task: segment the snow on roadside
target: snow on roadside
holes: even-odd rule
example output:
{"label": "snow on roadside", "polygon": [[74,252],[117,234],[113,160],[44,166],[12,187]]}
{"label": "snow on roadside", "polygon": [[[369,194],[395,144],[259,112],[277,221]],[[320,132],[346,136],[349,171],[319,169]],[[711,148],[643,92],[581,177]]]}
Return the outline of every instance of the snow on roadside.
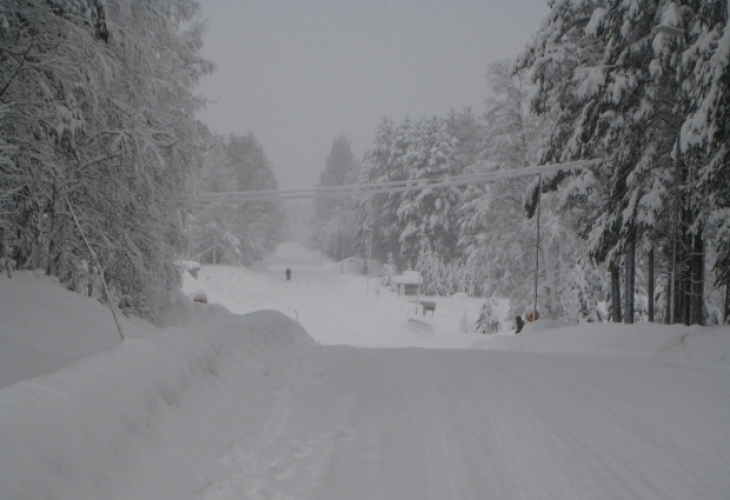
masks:
{"label": "snow on roadside", "polygon": [[[508,316],[508,300],[500,300],[498,311],[505,331],[492,335],[464,332],[462,326],[470,327],[476,320],[484,300],[471,298],[458,294],[453,297],[420,297],[437,302],[436,311],[423,316],[412,297],[404,297],[382,287],[375,293],[377,279],[343,272],[340,266],[311,251],[305,252],[300,261],[295,248],[286,247],[273,257],[266,267],[256,270],[227,266],[202,266],[197,280],[185,275],[183,289],[189,295],[204,289],[210,302],[223,304],[233,313],[243,313],[262,308],[277,310],[300,322],[315,340],[324,345],[350,345],[358,347],[401,347],[483,349],[535,352],[555,352],[636,357],[654,357],[679,362],[729,368],[730,364],[730,327],[687,327],[683,325],[594,323],[570,325],[554,320],[543,320],[527,324],[522,333],[514,336],[514,328]],[[433,333],[414,330],[407,327],[410,319],[431,326]],[[290,283],[284,279],[284,270],[291,265],[295,275]]]}
{"label": "snow on roadside", "polygon": [[144,339],[126,339],[121,346],[86,358],[51,375],[17,383],[0,390],[0,497],[7,499],[36,498],[136,498],[183,499],[207,486],[199,475],[201,464],[222,457],[244,421],[258,428],[276,399],[276,391],[295,380],[317,346],[296,323],[274,311],[262,311],[245,316],[217,315],[191,321],[186,328],[170,328]]}
{"label": "snow on roadside", "polygon": [[631,325],[611,323],[593,323],[578,325],[564,325],[559,322],[547,320],[540,320],[534,324],[527,324],[522,333],[513,337],[493,336],[475,341],[473,348],[530,352],[547,352],[574,353],[631,357],[651,357],[700,366],[730,369],[730,327],[707,327],[642,323]]}
{"label": "snow on roadside", "polygon": [[[5,273],[0,273],[0,388],[19,381],[51,373],[83,357],[114,348],[121,342],[109,309],[97,301],[65,289],[59,284],[57,279],[46,276],[43,272],[15,271],[10,279]],[[147,324],[122,317],[123,325],[128,327],[133,334],[143,336],[155,328]]]}

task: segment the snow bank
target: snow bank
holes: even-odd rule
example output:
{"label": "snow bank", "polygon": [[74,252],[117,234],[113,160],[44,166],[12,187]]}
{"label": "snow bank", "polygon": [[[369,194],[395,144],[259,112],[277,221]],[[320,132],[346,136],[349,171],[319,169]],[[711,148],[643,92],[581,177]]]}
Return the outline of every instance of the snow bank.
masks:
{"label": "snow bank", "polygon": [[[65,289],[59,284],[57,279],[46,276],[43,272],[17,271],[10,278],[4,273],[0,274],[0,388],[15,382],[51,373],[80,358],[116,347],[121,341],[109,309],[96,300]],[[127,318],[123,318],[125,325],[129,325]]]}
{"label": "snow bank", "polygon": [[711,367],[723,367],[730,370],[730,327],[706,327],[678,325],[671,326],[653,323],[642,323],[631,325],[612,323],[598,323],[567,326],[557,321],[541,320],[534,323],[528,323],[519,335],[511,336],[493,336],[475,343],[473,347],[503,350],[538,352],[551,352],[662,358],[671,361]]}
{"label": "snow bank", "polygon": [[[186,294],[181,291],[175,291],[170,294],[164,307],[160,310],[155,318],[154,322],[158,327],[163,328],[182,325],[189,322],[194,319],[211,318],[232,314],[227,308],[219,304],[208,304],[207,293],[203,290],[197,290],[192,293]],[[200,300],[201,296],[205,300]]]}
{"label": "snow bank", "polygon": [[[258,271],[227,266],[202,266],[199,280],[184,277],[183,291],[190,296],[197,290],[205,289],[209,303],[220,303],[232,312],[240,314],[263,308],[277,310],[292,318],[298,318],[309,334],[322,345],[348,345],[358,347],[418,347],[434,349],[477,349],[601,355],[660,358],[672,361],[713,367],[728,366],[730,358],[730,328],[671,326],[653,323],[629,325],[613,323],[592,323],[568,326],[562,321],[543,319],[526,325],[520,335],[515,335],[509,311],[509,300],[498,299],[497,317],[502,319],[503,331],[492,335],[471,333],[485,299],[470,298],[460,294],[450,297],[419,297],[436,302],[436,311],[424,316],[411,297],[400,296],[382,287],[379,294],[373,293],[374,279],[367,286],[367,277],[346,274],[323,257],[305,251],[300,261],[290,245],[271,259],[270,267]],[[428,324],[433,330],[433,334],[425,334],[408,328],[410,318]],[[294,270],[295,278],[289,282],[284,279],[283,269],[289,266]]]}
{"label": "snow bank", "polygon": [[317,345],[296,322],[275,311],[263,311],[243,316],[219,315],[191,321],[184,327],[169,328],[145,339],[127,339],[118,348],[85,358],[49,376],[17,383],[0,391],[0,497],[4,499],[48,498],[61,499],[97,499],[182,498],[205,487],[205,480],[193,473],[226,452],[243,419],[264,419],[280,385],[305,367]]}

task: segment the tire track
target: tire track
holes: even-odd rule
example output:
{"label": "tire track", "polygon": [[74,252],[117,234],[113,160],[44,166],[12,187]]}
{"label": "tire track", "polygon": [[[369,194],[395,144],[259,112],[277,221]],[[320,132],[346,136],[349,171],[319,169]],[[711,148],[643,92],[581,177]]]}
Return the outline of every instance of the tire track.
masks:
{"label": "tire track", "polygon": [[[205,495],[205,500],[248,499],[388,500],[422,500],[508,498],[516,500],[582,498],[598,499],[633,498],[665,500],[692,498],[722,500],[730,489],[730,450],[726,445],[730,428],[725,374],[681,370],[652,361],[580,355],[325,347],[310,369],[282,389],[266,423],[254,439],[242,440],[227,459],[227,476]],[[706,401],[692,392],[699,387],[716,392],[716,401]]]}

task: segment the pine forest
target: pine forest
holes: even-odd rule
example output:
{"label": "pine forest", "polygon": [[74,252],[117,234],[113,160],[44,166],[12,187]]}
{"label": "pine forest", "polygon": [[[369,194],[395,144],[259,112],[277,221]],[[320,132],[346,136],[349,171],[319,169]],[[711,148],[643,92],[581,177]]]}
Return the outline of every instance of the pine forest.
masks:
{"label": "pine forest", "polygon": [[[494,297],[509,297],[513,315],[537,308],[543,316],[573,322],[595,321],[718,324],[730,321],[730,30],[727,0],[549,0],[549,13],[515,58],[485,64],[484,108],[455,110],[445,115],[381,120],[365,155],[358,159],[346,135],[336,136],[319,178],[318,188],[420,182],[421,189],[314,198],[310,244],[337,261],[355,257],[381,262],[385,286],[403,270],[419,271],[424,280],[422,292],[435,297],[459,293],[485,298],[485,319]],[[195,117],[207,102],[194,91],[199,81],[216,70],[215,63],[200,56],[205,29],[197,0],[5,0],[0,9],[0,268],[41,269],[74,290],[113,302],[122,309],[151,318],[169,291],[180,285],[182,261],[248,266],[272,252],[292,231],[285,201],[278,198],[275,168],[254,133],[218,135]],[[598,159],[599,162],[532,175],[511,175],[495,181],[428,187],[457,177]],[[275,194],[256,200],[240,200],[231,194],[263,190]]]}

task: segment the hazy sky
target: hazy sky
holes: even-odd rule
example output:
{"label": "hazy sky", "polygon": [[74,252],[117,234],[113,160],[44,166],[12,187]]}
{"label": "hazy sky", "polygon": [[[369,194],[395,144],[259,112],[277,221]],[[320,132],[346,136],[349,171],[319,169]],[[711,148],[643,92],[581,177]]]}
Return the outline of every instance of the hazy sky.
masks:
{"label": "hazy sky", "polygon": [[387,116],[399,123],[407,116],[415,119],[470,107],[476,113],[481,113],[487,92],[485,76],[488,63],[515,55],[549,11],[545,0],[201,0],[203,17],[208,23],[203,56],[216,62],[218,70],[200,84],[198,92],[213,101],[199,116],[213,131],[224,134],[253,132],[275,167],[275,174],[282,189],[314,187],[329,155],[333,140],[341,134],[348,136],[358,159],[371,147],[377,125]]}

